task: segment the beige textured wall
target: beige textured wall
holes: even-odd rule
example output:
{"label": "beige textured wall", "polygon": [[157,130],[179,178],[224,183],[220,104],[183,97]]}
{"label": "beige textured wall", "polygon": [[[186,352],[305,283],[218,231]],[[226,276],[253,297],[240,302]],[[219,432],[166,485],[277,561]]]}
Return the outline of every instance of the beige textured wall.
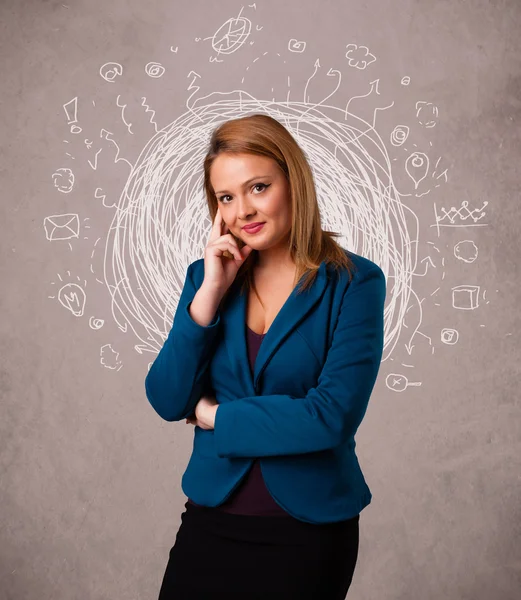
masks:
{"label": "beige textured wall", "polygon": [[[205,148],[194,115],[195,107],[213,103],[218,121],[225,116],[217,94],[234,104],[230,116],[237,115],[240,89],[262,109],[302,115],[302,137],[316,173],[325,227],[344,233],[342,244],[379,262],[390,280],[385,357],[367,415],[357,437],[358,455],[374,500],[362,514],[359,558],[350,594],[353,600],[515,600],[521,596],[521,424],[519,406],[519,176],[521,117],[521,5],[518,0],[275,2],[184,2],[121,0],[4,0],[0,5],[1,262],[0,327],[0,599],[135,600],[156,598],[186,498],[179,484],[193,444],[191,425],[161,422],[144,395],[144,377],[172,318],[187,263],[201,256],[209,225],[200,189],[201,156]],[[176,177],[186,185],[133,205],[137,190],[128,186],[130,171],[156,132],[177,120]],[[348,138],[355,122],[371,129],[372,138],[358,139],[357,156],[365,147],[373,185],[386,179],[377,166],[386,167],[388,189],[373,187],[367,195],[346,164],[332,161],[333,132],[343,132],[342,150],[352,151]],[[153,233],[170,223],[170,270],[158,279],[152,269],[154,253],[164,247]],[[327,137],[311,136],[311,116],[321,114],[329,121]],[[244,36],[223,41],[223,27],[230,18]],[[148,205],[146,234],[137,225]]]}

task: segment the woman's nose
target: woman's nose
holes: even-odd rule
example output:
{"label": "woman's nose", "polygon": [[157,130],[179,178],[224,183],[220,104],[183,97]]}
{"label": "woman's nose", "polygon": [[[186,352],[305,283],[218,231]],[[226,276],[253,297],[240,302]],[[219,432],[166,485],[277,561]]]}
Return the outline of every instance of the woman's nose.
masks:
{"label": "woman's nose", "polygon": [[244,197],[239,196],[237,204],[237,214],[238,218],[243,219],[247,218],[255,212],[248,199]]}

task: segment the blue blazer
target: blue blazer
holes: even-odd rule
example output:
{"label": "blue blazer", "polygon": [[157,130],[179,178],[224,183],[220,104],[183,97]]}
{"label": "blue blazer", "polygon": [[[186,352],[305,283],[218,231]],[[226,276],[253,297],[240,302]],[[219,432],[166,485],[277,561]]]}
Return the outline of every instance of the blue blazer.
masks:
{"label": "blue blazer", "polygon": [[344,250],[356,266],[352,280],[345,269],[335,272],[322,261],[313,285],[300,294],[294,289],[272,323],[261,344],[251,376],[246,343],[246,293],[232,290],[210,324],[203,328],[190,317],[190,304],[204,279],[204,258],[189,265],[171,329],[145,380],[146,395],[153,408],[165,421],[182,421],[192,414],[201,396],[212,392],[218,403],[214,429],[208,431],[195,425],[192,454],[181,481],[182,491],[197,504],[214,507],[224,502],[239,484],[255,458],[259,458],[265,484],[276,502],[297,519],[311,523],[336,522],[354,517],[371,502],[372,496],[361,471],[355,451],[355,434],[364,416],[378,373],[383,350],[385,278],[381,268],[368,259]]}

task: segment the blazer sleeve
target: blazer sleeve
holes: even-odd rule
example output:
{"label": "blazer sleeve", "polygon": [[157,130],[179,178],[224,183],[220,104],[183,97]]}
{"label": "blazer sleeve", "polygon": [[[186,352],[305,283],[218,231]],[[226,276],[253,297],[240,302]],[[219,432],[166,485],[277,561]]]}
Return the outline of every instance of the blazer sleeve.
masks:
{"label": "blazer sleeve", "polygon": [[214,345],[221,323],[220,313],[218,309],[213,321],[205,328],[192,319],[189,310],[197,289],[193,279],[193,263],[188,267],[184,286],[177,307],[172,327],[164,344],[149,370],[145,380],[145,389],[148,400],[157,413],[166,421],[178,421],[184,419],[190,415],[209,384],[208,368],[214,349]]}
{"label": "blazer sleeve", "polygon": [[376,380],[383,352],[384,308],[386,292],[385,276],[377,265],[364,274],[356,273],[344,295],[340,311],[330,347],[316,387],[310,389],[304,398],[280,394],[247,397],[220,404],[215,414],[214,433],[216,452],[221,457],[253,457],[300,454],[332,449],[355,434],[365,414],[370,396]]}

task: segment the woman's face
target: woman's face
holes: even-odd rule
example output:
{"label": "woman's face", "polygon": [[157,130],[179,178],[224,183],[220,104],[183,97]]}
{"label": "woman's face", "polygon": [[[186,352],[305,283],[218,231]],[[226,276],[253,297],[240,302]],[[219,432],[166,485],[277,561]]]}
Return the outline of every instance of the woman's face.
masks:
{"label": "woman's face", "polygon": [[[210,180],[216,196],[221,214],[230,232],[256,250],[271,249],[279,245],[284,248],[291,228],[290,188],[287,179],[274,160],[266,157],[249,154],[234,155],[223,153],[214,160],[210,172]],[[242,226],[257,222],[265,223],[258,233],[250,233]]]}

